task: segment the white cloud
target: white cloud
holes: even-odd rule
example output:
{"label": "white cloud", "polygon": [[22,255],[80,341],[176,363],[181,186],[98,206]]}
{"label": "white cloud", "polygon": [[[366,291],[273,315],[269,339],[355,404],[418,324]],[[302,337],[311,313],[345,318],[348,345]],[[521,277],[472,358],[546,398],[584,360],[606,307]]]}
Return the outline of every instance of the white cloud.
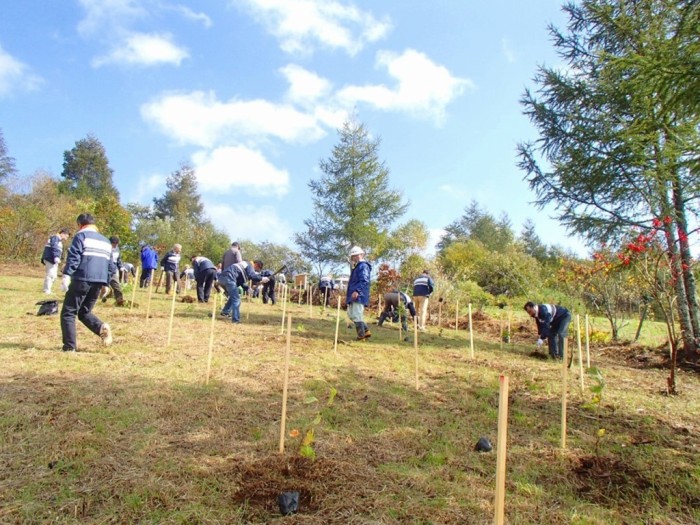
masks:
{"label": "white cloud", "polygon": [[341,49],[352,55],[358,53],[367,43],[374,42],[382,38],[389,32],[391,25],[388,19],[378,20],[370,13],[362,11],[351,5],[345,5],[335,0],[238,0],[239,4],[247,6],[261,23],[279,40],[282,50],[288,53],[310,53],[317,45],[333,49]]}
{"label": "white cloud", "polygon": [[447,233],[445,229],[439,228],[429,228],[429,237],[428,244],[426,248],[426,256],[430,257],[434,256],[436,252],[436,246],[441,240],[443,236]]}
{"label": "white cloud", "polygon": [[209,216],[216,227],[225,230],[229,235],[231,239],[248,239],[254,242],[268,241],[273,243],[286,245],[291,247],[291,241],[294,231],[290,224],[279,217],[275,208],[266,205],[259,207],[248,205],[239,205],[233,206],[214,203],[203,197],[203,202]]}
{"label": "white cloud", "polygon": [[26,65],[13,57],[0,46],[0,96],[7,95],[16,90],[36,90],[43,81],[40,77],[30,72],[30,68]]}
{"label": "white cloud", "polygon": [[186,6],[182,5],[172,6],[172,10],[173,9],[187,19],[196,22],[201,22],[206,29],[212,26],[212,21],[210,17],[206,14],[202,12],[196,12]]}
{"label": "white cloud", "polygon": [[262,100],[241,101],[233,99],[228,101],[219,101],[213,92],[196,92],[180,94],[165,94],[141,107],[141,113],[143,118],[159,127],[162,131],[180,142],[209,147],[243,138],[264,139],[270,137],[278,138],[286,142],[304,142],[317,140],[325,135],[325,131],[319,124],[314,116],[301,112],[289,105],[281,105]]}
{"label": "white cloud", "polygon": [[151,66],[163,64],[173,64],[179,66],[182,60],[189,56],[187,50],[179,47],[172,42],[172,36],[168,34],[146,34],[139,33],[130,35],[122,42],[121,46],[115,49],[108,55],[94,59],[92,63],[95,68],[103,65],[113,63],[117,64],[143,66]]}
{"label": "white cloud", "polygon": [[377,67],[386,68],[390,76],[396,80],[396,84],[393,88],[382,85],[349,86],[339,90],[338,99],[349,105],[359,102],[364,102],[383,110],[405,111],[430,117],[439,122],[444,116],[446,106],[466,89],[475,87],[471,80],[455,77],[443,66],[435,63],[423,53],[410,49],[399,55],[386,51],[378,52],[376,63]]}
{"label": "white cloud", "polygon": [[202,151],[195,153],[192,157],[199,184],[203,192],[215,192],[219,194],[224,194],[232,190],[234,194],[238,188],[252,194],[281,196],[289,192],[289,172],[277,168],[267,161],[260,152],[241,146],[220,147],[211,151]]}
{"label": "white cloud", "polygon": [[142,203],[150,205],[152,200],[152,196],[158,193],[161,189],[165,190],[167,177],[168,176],[160,174],[152,174],[144,177],[140,177],[137,183],[130,186],[132,190],[132,194],[128,200],[132,202]]}
{"label": "white cloud", "polygon": [[86,16],[78,23],[78,30],[81,35],[86,36],[91,36],[97,34],[106,28],[111,28],[120,27],[132,20],[141,18],[146,15],[146,11],[138,0],[78,0],[86,12]]}
{"label": "white cloud", "polygon": [[280,69],[290,85],[287,93],[287,97],[290,101],[299,103],[303,105],[314,102],[320,98],[328,95],[331,90],[332,86],[330,81],[298,65],[290,64]]}
{"label": "white cloud", "polygon": [[504,37],[501,41],[501,45],[502,51],[506,59],[510,63],[516,63],[516,57],[514,52],[511,47],[510,43],[508,39]]}

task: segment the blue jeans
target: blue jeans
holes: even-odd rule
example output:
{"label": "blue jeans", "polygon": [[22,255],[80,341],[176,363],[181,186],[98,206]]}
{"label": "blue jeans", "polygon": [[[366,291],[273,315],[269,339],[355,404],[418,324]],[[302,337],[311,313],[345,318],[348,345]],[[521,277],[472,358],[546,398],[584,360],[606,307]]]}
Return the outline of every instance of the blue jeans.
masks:
{"label": "blue jeans", "polygon": [[568,327],[571,321],[571,317],[570,313],[568,313],[555,323],[550,326],[550,334],[548,338],[549,353],[552,358],[559,359],[563,359],[563,350],[564,340],[568,335]]}
{"label": "blue jeans", "polygon": [[229,279],[222,274],[219,278],[219,284],[224,286],[228,294],[228,298],[222,310],[222,314],[231,314],[232,322],[235,323],[240,323],[240,305],[241,303],[238,286],[236,282]]}

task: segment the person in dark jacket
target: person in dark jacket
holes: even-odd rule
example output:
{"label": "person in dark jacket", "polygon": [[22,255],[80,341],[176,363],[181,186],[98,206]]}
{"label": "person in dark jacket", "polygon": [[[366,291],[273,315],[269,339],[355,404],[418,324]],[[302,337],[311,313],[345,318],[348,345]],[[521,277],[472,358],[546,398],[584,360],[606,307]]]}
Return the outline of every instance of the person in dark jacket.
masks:
{"label": "person in dark jacket", "polygon": [[413,300],[415,304],[415,308],[421,313],[418,318],[419,330],[424,331],[427,317],[429,298],[434,290],[434,283],[432,279],[429,275],[427,269],[424,269],[421,275],[413,281]]}
{"label": "person in dark jacket", "polygon": [[179,264],[181,257],[181,250],[182,248],[180,244],[174,244],[172,249],[164,255],[161,262],[161,266],[166,277],[165,288],[165,293],[170,295],[171,285],[176,286],[177,293],[180,293],[179,278]]}
{"label": "person in dark jacket", "polygon": [[155,249],[148,245],[143,245],[141,249],[141,253],[142,273],[140,279],[140,287],[142,288],[150,286],[154,271],[158,268],[158,254]]}
{"label": "person in dark jacket", "polygon": [[334,287],[333,277],[330,275],[322,276],[319,282],[319,292],[321,296],[321,301],[324,306],[329,306],[331,302],[331,298]]}
{"label": "person in dark jacket", "polygon": [[219,277],[219,284],[224,287],[228,295],[228,299],[221,312],[221,315],[226,317],[230,315],[233,323],[240,323],[240,301],[239,287],[245,288],[249,283],[256,284],[261,282],[266,285],[269,281],[269,277],[263,276],[260,273],[264,265],[261,261],[257,260],[251,264],[245,261],[233,264],[223,269]]}
{"label": "person in dark jacket", "polygon": [[276,280],[274,274],[272,270],[266,269],[268,270],[263,270],[259,273],[263,278],[267,278],[267,281],[262,284],[262,298],[263,304],[267,304],[268,300],[272,305],[276,305],[275,294],[275,290]]}
{"label": "person in dark jacket", "polygon": [[571,319],[571,313],[564,307],[559,305],[545,304],[536,304],[530,301],[525,304],[524,308],[531,317],[535,319],[537,325],[539,337],[537,343],[538,347],[541,347],[546,339],[548,340],[549,353],[553,359],[563,359],[563,350],[564,338],[568,336],[568,329]]}
{"label": "person in dark jacket", "polygon": [[45,267],[46,272],[45,275],[43,291],[46,294],[51,294],[54,281],[57,279],[58,270],[63,250],[63,241],[67,240],[70,234],[69,229],[63,228],[56,234],[51,236],[48,240],[42,252],[41,262]]}
{"label": "person in dark jacket", "polygon": [[231,246],[224,254],[222,258],[221,266],[222,270],[228,267],[233,264],[239,263],[243,261],[239,243],[237,242],[232,242]]}
{"label": "person in dark jacket", "polygon": [[108,324],[103,322],[91,312],[99,297],[101,287],[109,283],[109,278],[115,271],[111,255],[112,250],[109,240],[97,231],[94,217],[89,214],[80,214],[77,219],[79,230],[76,234],[69,248],[63,273],[62,289],[66,292],[60,317],[63,346],[63,351],[74,352],[77,348],[75,319],[76,315],[81,322],[94,333],[100,336],[105,346],[112,343],[112,333]]}
{"label": "person in dark jacket", "polygon": [[[403,330],[406,331],[408,330],[406,311],[408,311],[415,320],[416,316],[416,309],[410,297],[404,293],[395,290],[384,294],[384,307],[382,312],[378,321],[378,326],[381,327],[386,319],[390,319],[394,322],[399,321],[399,312],[402,310],[400,318]],[[401,300],[402,308],[399,308],[399,300]]]}
{"label": "person in dark jacket", "polygon": [[197,285],[197,297],[199,303],[208,303],[212,287],[217,275],[217,269],[210,259],[200,256],[193,256],[191,259],[192,267]]}
{"label": "person in dark jacket", "polygon": [[[122,266],[121,253],[119,247],[120,239],[116,235],[109,238],[111,245],[111,258],[114,268],[114,273],[109,275],[109,286],[114,294],[115,300],[117,305],[123,305],[124,301],[120,283],[120,277],[123,265]],[[102,302],[106,302],[107,298],[107,294],[102,298]]]}
{"label": "person in dark jacket", "polygon": [[357,333],[357,339],[362,340],[371,337],[371,333],[364,321],[364,309],[369,303],[371,266],[368,262],[364,260],[365,252],[359,246],[355,246],[350,249],[349,255],[352,269],[347,288],[346,300],[348,317],[355,325]]}

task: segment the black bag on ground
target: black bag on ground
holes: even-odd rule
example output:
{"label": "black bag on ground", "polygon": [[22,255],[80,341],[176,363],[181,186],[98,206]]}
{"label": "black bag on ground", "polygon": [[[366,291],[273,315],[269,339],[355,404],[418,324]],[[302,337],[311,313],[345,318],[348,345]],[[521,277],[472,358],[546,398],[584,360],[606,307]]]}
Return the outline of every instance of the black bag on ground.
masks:
{"label": "black bag on ground", "polygon": [[38,311],[36,315],[38,316],[47,315],[54,315],[58,313],[58,300],[43,300],[45,301],[40,301],[35,304],[40,306]]}
{"label": "black bag on ground", "polygon": [[287,492],[279,494],[277,499],[280,511],[282,515],[289,515],[297,512],[299,503],[299,492],[294,491],[292,492]]}

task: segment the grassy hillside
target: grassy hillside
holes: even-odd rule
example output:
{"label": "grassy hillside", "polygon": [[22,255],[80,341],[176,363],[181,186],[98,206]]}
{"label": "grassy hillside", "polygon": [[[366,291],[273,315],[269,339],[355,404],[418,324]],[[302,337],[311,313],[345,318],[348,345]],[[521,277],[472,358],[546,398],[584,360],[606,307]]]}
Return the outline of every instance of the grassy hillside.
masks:
{"label": "grassy hillside", "polygon": [[[696,441],[700,424],[700,376],[695,372],[679,371],[679,396],[665,396],[664,351],[640,347],[592,348],[591,363],[601,369],[606,381],[599,407],[584,407],[592,398],[588,376],[581,393],[577,363],[570,372],[568,449],[560,450],[561,365],[533,357],[534,325],[519,317],[513,325],[514,343],[502,345],[497,338],[499,320],[485,318],[475,321],[475,359],[470,359],[467,332],[433,326],[419,338],[419,390],[415,388],[413,341],[400,342],[396,325],[373,326],[371,340],[357,343],[342,319],[337,354],[332,350],[336,311],[290,304],[293,321],[285,454],[278,454],[285,344],[279,305],[243,304],[241,325],[216,319],[210,383],[205,385],[212,305],[176,303],[172,344],[167,347],[170,301],[163,293],[153,295],[151,320],[145,320],[146,294],[138,289],[134,310],[99,303],[95,312],[113,327],[116,342],[107,349],[80,324],[77,354],[62,354],[58,316],[36,318],[34,302],[42,299],[40,274],[3,267],[0,278],[0,360],[0,523],[296,523],[302,524],[492,523],[493,517],[496,454],[473,451],[482,435],[496,444],[499,374],[510,377],[510,405],[506,489],[506,519],[511,524],[688,524],[700,522],[700,463]],[[289,489],[301,492],[300,513],[281,518],[275,497]],[[298,454],[307,431],[313,430],[313,460]],[[606,431],[596,446],[599,427]]]}

